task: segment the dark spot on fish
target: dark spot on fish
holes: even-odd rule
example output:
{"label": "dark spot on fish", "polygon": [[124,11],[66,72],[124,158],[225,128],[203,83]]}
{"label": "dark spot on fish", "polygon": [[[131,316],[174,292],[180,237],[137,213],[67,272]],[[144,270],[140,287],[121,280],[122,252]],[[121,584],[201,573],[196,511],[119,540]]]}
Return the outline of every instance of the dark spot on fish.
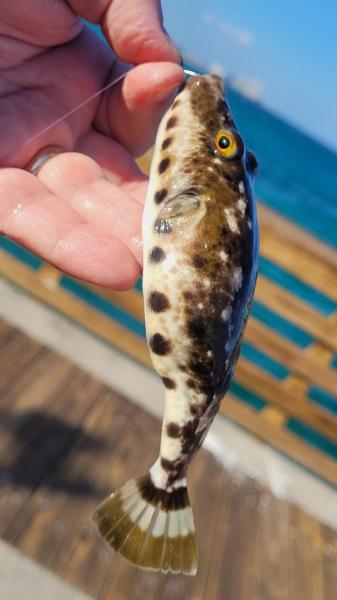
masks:
{"label": "dark spot on fish", "polygon": [[193,296],[192,292],[187,290],[188,291],[184,291],[183,294],[185,300],[190,300],[194,297]]}
{"label": "dark spot on fish", "polygon": [[200,339],[204,338],[204,337],[206,333],[206,329],[204,319],[201,317],[196,317],[188,322],[187,325],[188,333],[190,337],[192,337]]}
{"label": "dark spot on fish", "polygon": [[203,405],[199,404],[191,404],[190,406],[190,410],[191,414],[199,418],[201,417],[205,410],[205,408]]}
{"label": "dark spot on fish", "polygon": [[195,381],[192,379],[190,378],[186,380],[186,383],[187,387],[192,388],[190,389],[195,389],[196,385]]}
{"label": "dark spot on fish", "polygon": [[164,470],[169,472],[175,470],[175,462],[164,458],[162,456],[161,461],[161,465]]}
{"label": "dark spot on fish", "polygon": [[156,192],[154,198],[156,204],[160,204],[165,198],[169,192],[164,188],[159,191]]}
{"label": "dark spot on fish", "polygon": [[187,487],[178,487],[169,492],[161,488],[157,488],[154,484],[149,473],[145,474],[137,479],[137,484],[140,495],[144,501],[149,503],[155,506],[159,505],[160,508],[165,511],[176,510],[182,509],[189,505],[187,491]]}
{"label": "dark spot on fish", "polygon": [[188,421],[185,425],[184,424],[181,430],[181,436],[185,439],[190,439],[194,434],[197,427],[197,421],[193,419],[192,421]]}
{"label": "dark spot on fish", "polygon": [[189,367],[192,372],[195,373],[200,376],[209,376],[209,367],[203,362],[197,360],[193,360],[189,363]]}
{"label": "dark spot on fish", "polygon": [[165,294],[162,293],[157,291],[154,291],[150,293],[148,301],[149,306],[153,312],[160,313],[158,312],[163,312],[168,309],[170,305],[168,299]]}
{"label": "dark spot on fish", "polygon": [[209,136],[203,133],[200,133],[199,135],[199,139],[202,143],[207,144],[208,144],[209,140]]}
{"label": "dark spot on fish", "polygon": [[169,166],[170,160],[169,158],[164,158],[160,163],[158,169],[159,173],[162,174],[167,168]]}
{"label": "dark spot on fish", "polygon": [[168,148],[171,143],[173,138],[172,137],[168,137],[170,138],[167,138],[163,141],[161,149],[164,150]]}
{"label": "dark spot on fish", "polygon": [[181,429],[179,425],[176,423],[175,423],[172,422],[167,424],[166,431],[168,436],[174,438],[179,438]]}
{"label": "dark spot on fish", "polygon": [[170,389],[172,390],[176,388],[176,383],[171,378],[167,377],[162,377],[162,380],[164,385],[166,389]]}
{"label": "dark spot on fish", "polygon": [[213,118],[209,118],[206,122],[205,125],[209,131],[212,131],[217,129],[217,121],[214,119]]}
{"label": "dark spot on fish", "polygon": [[178,120],[176,116],[172,116],[168,121],[166,127],[168,129],[173,127],[176,126]]}
{"label": "dark spot on fish", "polygon": [[166,255],[165,253],[160,247],[156,246],[151,251],[149,257],[149,262],[152,263],[159,263],[166,259]]}
{"label": "dark spot on fish", "polygon": [[198,436],[194,435],[197,428],[198,422],[197,418],[193,420],[189,421],[183,426],[181,431],[182,445],[182,452],[188,454],[191,450],[197,443]]}
{"label": "dark spot on fish", "polygon": [[159,333],[155,333],[150,339],[149,344],[151,349],[155,354],[164,356],[165,355],[169,354],[171,350],[171,342],[166,339]]}
{"label": "dark spot on fish", "polygon": [[221,99],[218,102],[217,106],[217,110],[220,114],[224,114],[224,117],[227,111],[227,106],[225,102]]}
{"label": "dark spot on fish", "polygon": [[195,254],[194,256],[193,254],[192,260],[193,264],[196,268],[200,268],[204,267],[205,263],[204,259],[199,255]]}

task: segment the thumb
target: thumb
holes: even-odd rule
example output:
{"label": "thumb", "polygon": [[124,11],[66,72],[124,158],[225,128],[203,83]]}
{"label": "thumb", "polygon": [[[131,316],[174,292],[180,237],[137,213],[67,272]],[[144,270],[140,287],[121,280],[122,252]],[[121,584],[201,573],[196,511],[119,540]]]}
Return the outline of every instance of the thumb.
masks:
{"label": "thumb", "polygon": [[102,23],[103,30],[114,51],[121,60],[127,63],[137,64],[145,62],[167,61],[181,63],[181,58],[179,52],[163,28],[163,18],[159,0],[117,0],[113,0],[105,14]]}

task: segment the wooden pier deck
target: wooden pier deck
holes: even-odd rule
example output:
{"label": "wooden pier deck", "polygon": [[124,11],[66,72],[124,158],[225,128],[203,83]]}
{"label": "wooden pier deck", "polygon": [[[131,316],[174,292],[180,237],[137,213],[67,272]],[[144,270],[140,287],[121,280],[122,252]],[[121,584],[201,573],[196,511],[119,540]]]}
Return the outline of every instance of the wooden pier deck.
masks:
{"label": "wooden pier deck", "polygon": [[199,571],[195,578],[141,572],[111,552],[98,539],[90,518],[93,509],[104,495],[124,482],[127,478],[143,471],[155,459],[161,426],[158,421],[77,368],[72,363],[30,339],[0,320],[0,534],[3,539],[94,598],[102,600],[174,600],[337,600],[337,533],[284,500],[275,498],[269,491],[248,477],[226,473],[206,451],[202,449],[191,468],[190,488],[199,541]]}

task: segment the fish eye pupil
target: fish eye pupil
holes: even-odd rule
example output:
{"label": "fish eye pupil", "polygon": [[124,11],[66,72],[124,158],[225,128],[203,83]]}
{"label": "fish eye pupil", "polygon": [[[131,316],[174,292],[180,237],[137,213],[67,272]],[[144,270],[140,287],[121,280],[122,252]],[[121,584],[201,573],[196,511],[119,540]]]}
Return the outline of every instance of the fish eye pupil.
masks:
{"label": "fish eye pupil", "polygon": [[222,135],[219,140],[218,143],[219,147],[222,149],[226,149],[230,146],[231,142],[228,136],[224,135]]}

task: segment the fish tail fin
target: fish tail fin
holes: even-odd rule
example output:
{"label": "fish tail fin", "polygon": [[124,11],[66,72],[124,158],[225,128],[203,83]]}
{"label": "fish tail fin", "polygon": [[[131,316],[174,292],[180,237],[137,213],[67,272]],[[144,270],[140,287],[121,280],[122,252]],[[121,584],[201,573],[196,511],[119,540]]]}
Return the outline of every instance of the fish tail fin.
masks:
{"label": "fish tail fin", "polygon": [[197,568],[197,548],[193,516],[188,496],[185,479],[180,487],[176,487],[170,491],[155,487],[149,471],[144,475],[129,481],[121,488],[104,500],[95,511],[94,516],[99,532],[108,544],[137,566],[145,569],[158,570],[165,572],[182,573],[190,575],[195,575]]}

